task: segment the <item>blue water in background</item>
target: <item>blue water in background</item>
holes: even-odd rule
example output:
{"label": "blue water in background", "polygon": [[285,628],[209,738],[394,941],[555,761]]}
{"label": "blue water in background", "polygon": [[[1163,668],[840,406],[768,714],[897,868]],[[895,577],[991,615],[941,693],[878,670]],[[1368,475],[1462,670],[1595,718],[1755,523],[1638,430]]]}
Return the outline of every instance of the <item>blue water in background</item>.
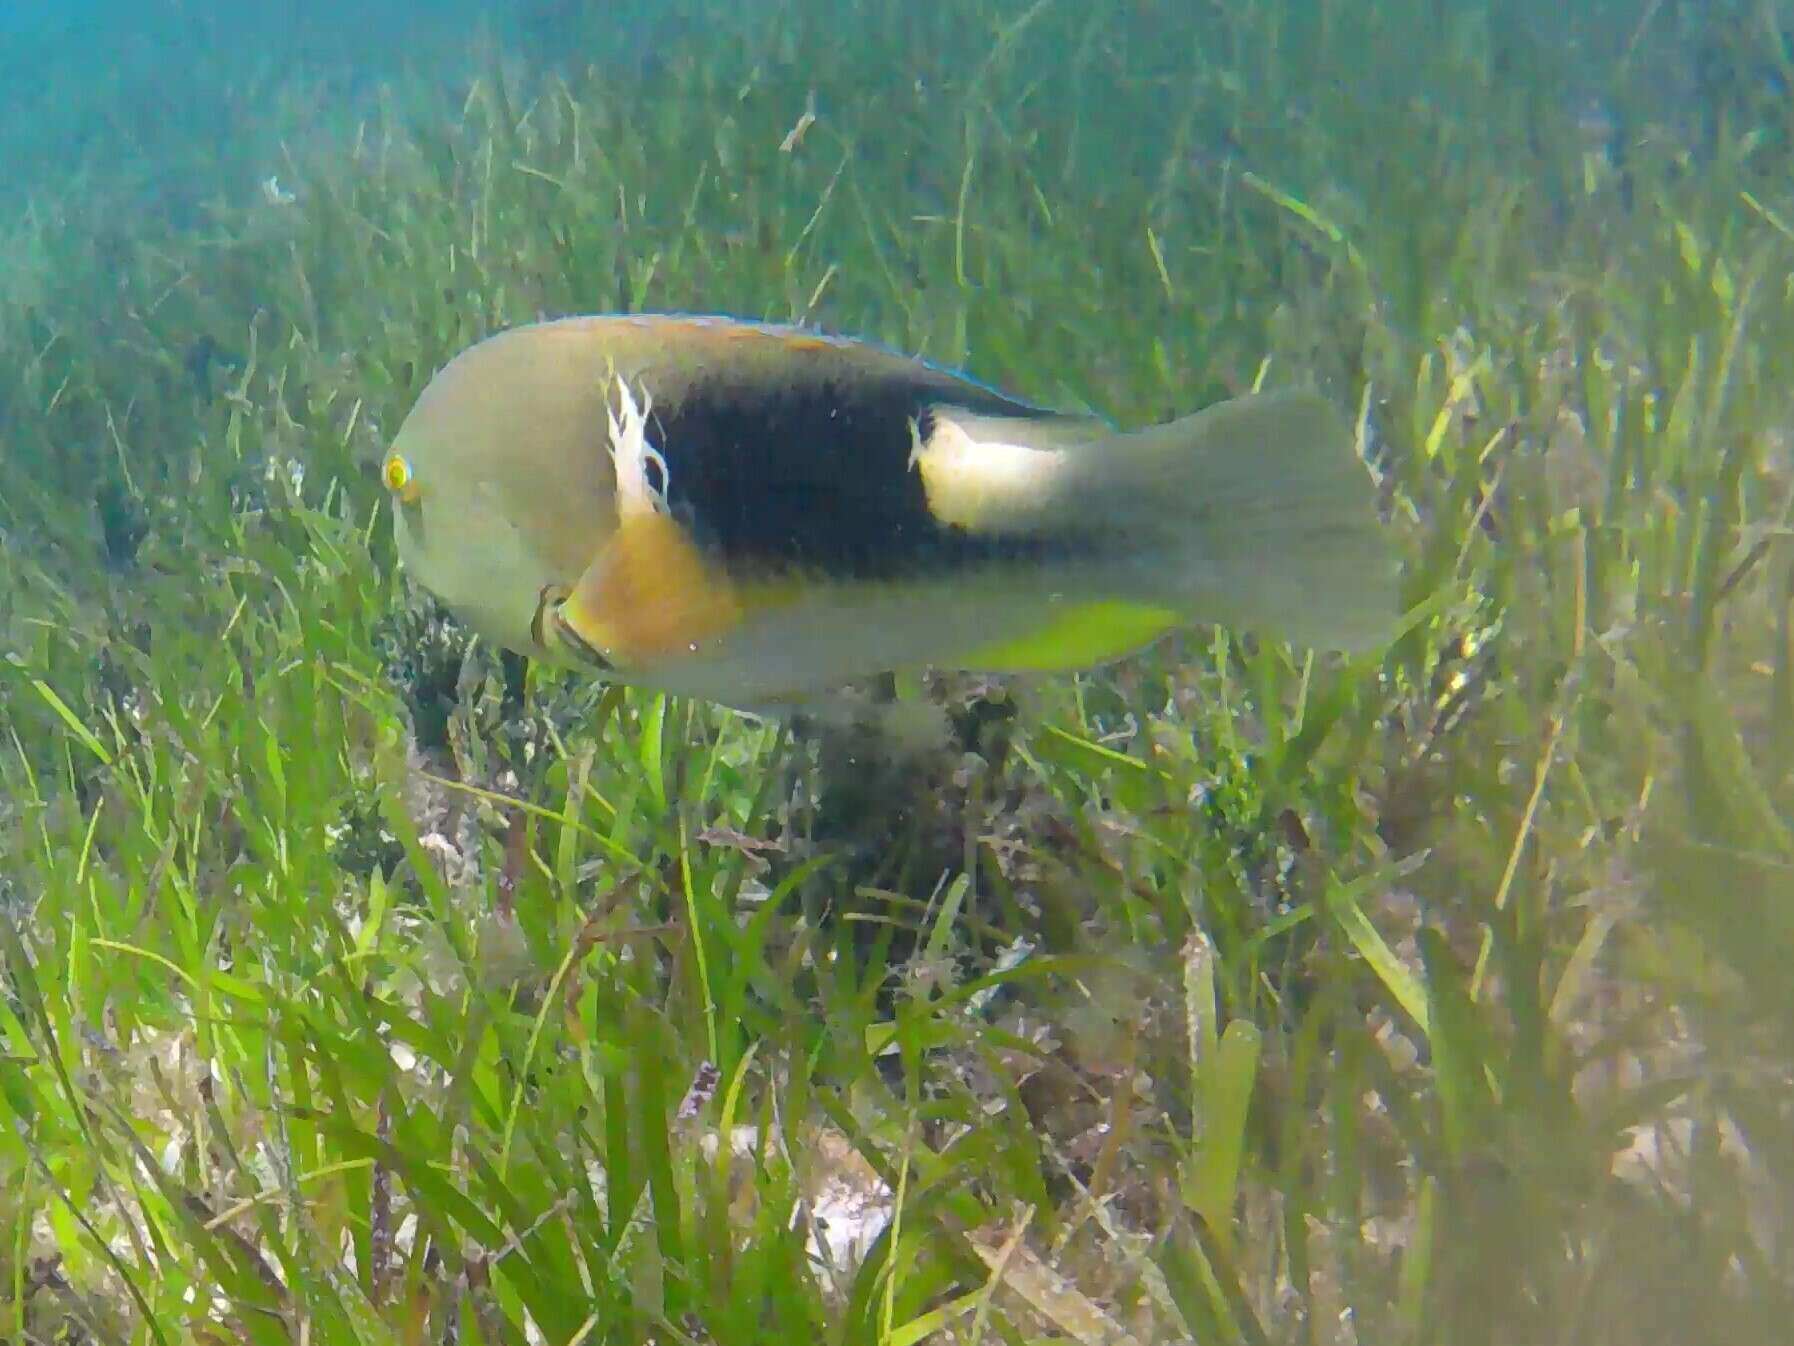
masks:
{"label": "blue water in background", "polygon": [[[0,0],[0,205],[77,178],[129,182],[170,191],[188,151],[201,147],[252,167],[288,137],[305,135],[306,124],[283,115],[279,94],[300,87],[323,94],[339,114],[373,106],[382,80],[421,73],[449,88],[489,51],[501,51],[538,64],[630,59],[688,22],[693,6],[674,0],[631,0],[595,5],[569,0],[70,0]],[[244,91],[267,91],[267,117],[245,125],[238,109]]]}
{"label": "blue water in background", "polygon": [[250,159],[295,127],[278,125],[273,106],[266,122],[246,126],[232,109],[234,91],[301,78],[326,84],[340,100],[366,97],[374,82],[416,60],[443,60],[447,44],[464,50],[469,29],[492,20],[491,6],[454,0],[434,5],[377,0],[364,3],[272,4],[184,3],[180,0],[11,0],[0,28],[0,88],[4,88],[5,116],[0,122],[0,160],[13,191],[55,186],[77,176],[153,183],[176,170],[188,147],[208,131],[215,147]]}
{"label": "blue water in background", "polygon": [[[373,101],[380,81],[406,71],[454,83],[483,43],[534,63],[638,63],[674,42],[703,39],[707,15],[759,13],[771,24],[785,6],[773,0],[349,0],[4,0],[0,8],[0,203],[77,175],[115,175],[150,182],[177,170],[183,151],[201,138],[251,162],[285,136],[302,135],[306,127],[282,119],[274,94],[301,82],[326,91],[339,111]],[[1645,0],[1497,0],[1496,25],[1524,56],[1517,77],[1538,80],[1541,99],[1599,95],[1648,14],[1654,46],[1683,46],[1678,77],[1657,83],[1662,98],[1699,102],[1705,91],[1736,83],[1739,71],[1705,68],[1701,33],[1723,24],[1744,0],[1672,0],[1658,7]],[[1115,4],[1116,23],[1164,23],[1166,14],[1212,18],[1221,0],[1138,0]],[[243,90],[269,90],[268,116],[248,125],[233,111]],[[1418,87],[1424,87],[1426,51],[1413,52]],[[1333,11],[1374,10],[1374,0],[1356,0]],[[1586,91],[1558,87],[1586,75]],[[1440,0],[1439,13],[1449,16],[1459,0]],[[951,9],[955,0],[917,0]],[[1355,72],[1341,69],[1342,92]],[[1775,78],[1767,69],[1744,78]]]}

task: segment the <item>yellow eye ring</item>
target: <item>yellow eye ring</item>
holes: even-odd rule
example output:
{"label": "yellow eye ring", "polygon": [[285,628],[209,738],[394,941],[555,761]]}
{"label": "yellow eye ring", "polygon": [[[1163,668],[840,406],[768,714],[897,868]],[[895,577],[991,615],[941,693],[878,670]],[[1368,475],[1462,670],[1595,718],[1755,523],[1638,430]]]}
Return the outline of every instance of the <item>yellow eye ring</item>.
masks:
{"label": "yellow eye ring", "polygon": [[404,503],[414,503],[418,497],[418,491],[413,471],[409,462],[401,453],[393,452],[388,454],[382,466],[382,479],[386,488]]}

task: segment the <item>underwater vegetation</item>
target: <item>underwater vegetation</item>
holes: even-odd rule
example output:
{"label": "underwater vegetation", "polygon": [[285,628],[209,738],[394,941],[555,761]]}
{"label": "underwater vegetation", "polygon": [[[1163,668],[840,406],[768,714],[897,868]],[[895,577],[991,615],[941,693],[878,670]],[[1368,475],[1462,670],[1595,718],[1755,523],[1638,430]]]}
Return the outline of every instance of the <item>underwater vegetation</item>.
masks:
{"label": "underwater vegetation", "polygon": [[[38,166],[0,234],[0,1342],[166,1342],[1660,1342],[1777,1340],[1794,1304],[1794,146],[1794,35],[1776,3],[973,2],[922,6],[791,1],[738,8],[537,5],[519,44],[468,39],[464,74],[404,61],[358,90],[234,66],[160,130],[156,162]],[[1341,657],[1199,628],[1092,675],[898,678],[876,723],[820,735],[496,655],[405,579],[380,474],[390,440],[436,369],[493,331],[568,313],[718,311],[866,336],[1048,403],[1136,428],[1257,388],[1318,388],[1350,417],[1402,565],[1406,625],[1388,649]]]}

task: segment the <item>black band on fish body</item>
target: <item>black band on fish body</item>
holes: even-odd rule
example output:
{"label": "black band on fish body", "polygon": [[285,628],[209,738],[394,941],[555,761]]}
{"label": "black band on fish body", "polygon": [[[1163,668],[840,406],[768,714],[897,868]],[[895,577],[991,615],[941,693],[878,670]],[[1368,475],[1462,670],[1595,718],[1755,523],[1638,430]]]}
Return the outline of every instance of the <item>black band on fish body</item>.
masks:
{"label": "black band on fish body", "polygon": [[1060,554],[1073,544],[1045,538],[973,533],[935,518],[912,456],[917,432],[927,435],[934,405],[955,405],[984,416],[1034,420],[1054,414],[969,384],[943,386],[926,379],[806,377],[802,370],[775,384],[749,384],[722,376],[696,379],[673,399],[656,395],[649,417],[654,443],[667,464],[667,507],[735,575],[801,572],[854,581],[898,580],[995,559],[1033,561]]}

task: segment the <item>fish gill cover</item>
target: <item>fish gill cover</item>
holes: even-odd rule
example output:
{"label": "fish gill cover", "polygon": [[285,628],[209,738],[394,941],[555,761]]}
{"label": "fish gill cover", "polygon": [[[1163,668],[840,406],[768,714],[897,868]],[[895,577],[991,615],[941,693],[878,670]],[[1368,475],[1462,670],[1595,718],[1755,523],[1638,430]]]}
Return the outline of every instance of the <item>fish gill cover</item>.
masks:
{"label": "fish gill cover", "polygon": [[[0,1341],[1104,1342],[1774,1341],[1794,1308],[1794,908],[1794,290],[1793,19],[1778,0],[1245,0],[281,5],[13,1],[0,17]],[[1320,388],[1353,420],[1403,562],[1408,625],[1387,651],[1347,660],[1200,629],[1099,673],[1027,680],[907,674],[857,722],[793,727],[521,665],[474,644],[397,569],[380,473],[387,442],[435,370],[490,332],[545,316],[690,309],[816,324],[959,366],[1030,399],[1141,426],[1259,386]]]}

